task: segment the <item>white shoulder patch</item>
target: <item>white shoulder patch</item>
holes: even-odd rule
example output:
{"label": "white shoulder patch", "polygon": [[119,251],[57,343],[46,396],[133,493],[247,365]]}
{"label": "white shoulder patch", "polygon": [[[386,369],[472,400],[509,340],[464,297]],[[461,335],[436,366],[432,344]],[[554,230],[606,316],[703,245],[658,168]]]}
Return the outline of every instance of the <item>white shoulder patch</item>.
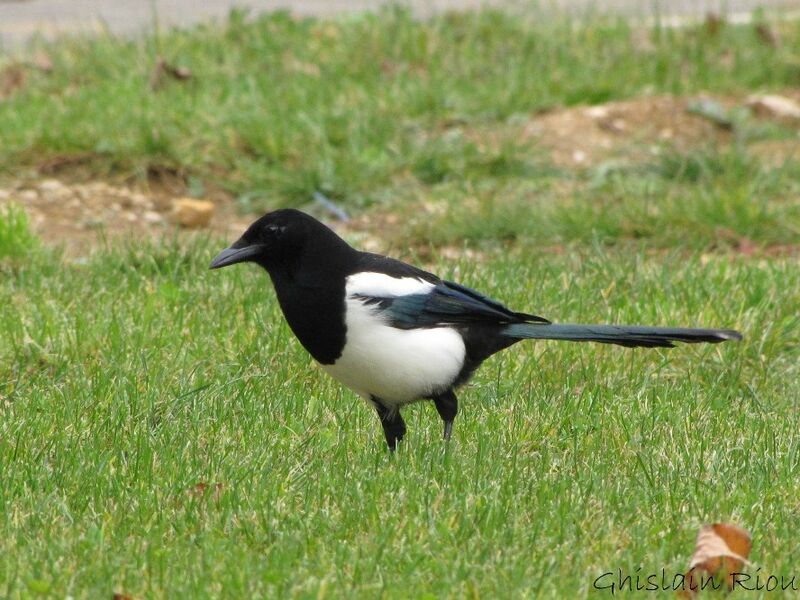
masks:
{"label": "white shoulder patch", "polygon": [[376,272],[363,272],[348,276],[346,280],[346,293],[348,297],[360,295],[385,298],[427,293],[436,286],[431,283],[418,278],[410,277],[399,278]]}

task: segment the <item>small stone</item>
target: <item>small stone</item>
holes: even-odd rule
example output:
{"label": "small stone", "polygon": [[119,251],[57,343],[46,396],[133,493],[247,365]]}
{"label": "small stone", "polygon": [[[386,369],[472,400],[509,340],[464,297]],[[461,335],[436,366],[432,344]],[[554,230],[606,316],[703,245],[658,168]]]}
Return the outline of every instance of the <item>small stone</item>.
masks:
{"label": "small stone", "polygon": [[163,222],[163,217],[158,213],[154,211],[148,210],[143,213],[142,218],[145,222],[153,224],[159,224]]}
{"label": "small stone", "polygon": [[64,189],[66,186],[59,181],[54,179],[47,179],[49,180],[44,180],[38,184],[38,187],[41,192],[47,193],[51,193],[58,192]]}
{"label": "small stone", "polygon": [[213,203],[209,201],[192,199],[193,198],[180,198],[172,201],[174,220],[181,226],[189,228],[198,228],[205,227],[209,224],[215,208]]}
{"label": "small stone", "polygon": [[756,114],[783,119],[800,120],[800,104],[788,97],[777,95],[760,95],[758,96],[750,96],[746,103]]}
{"label": "small stone", "polygon": [[89,192],[92,196],[101,196],[113,193],[113,190],[109,185],[103,182],[94,182],[87,185],[86,187]]}
{"label": "small stone", "polygon": [[605,106],[599,105],[597,106],[593,106],[585,109],[585,114],[590,118],[599,120],[609,118],[609,109]]}
{"label": "small stone", "polygon": [[51,202],[56,201],[62,201],[75,196],[71,188],[65,185],[59,181],[54,179],[41,181],[37,187],[41,197],[43,200]]}
{"label": "small stone", "polygon": [[19,197],[22,201],[27,202],[33,202],[37,201],[39,197],[38,193],[34,190],[24,190],[19,193]]}
{"label": "small stone", "polygon": [[609,125],[609,129],[618,132],[622,132],[626,130],[627,126],[624,120],[618,118],[612,120]]}
{"label": "small stone", "polygon": [[369,252],[379,252],[381,249],[381,245],[379,241],[373,238],[369,237],[361,240],[361,244],[364,249]]}

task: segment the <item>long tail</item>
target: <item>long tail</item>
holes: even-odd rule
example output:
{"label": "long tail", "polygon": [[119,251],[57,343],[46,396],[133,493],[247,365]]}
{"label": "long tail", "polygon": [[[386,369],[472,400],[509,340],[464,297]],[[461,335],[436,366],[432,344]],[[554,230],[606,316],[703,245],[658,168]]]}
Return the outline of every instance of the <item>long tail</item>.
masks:
{"label": "long tail", "polygon": [[653,327],[645,326],[565,324],[522,323],[509,325],[502,333],[506,336],[519,339],[541,339],[579,341],[588,341],[632,347],[674,347],[673,342],[696,343],[718,343],[730,340],[742,340],[741,334],[734,330],[679,328]]}

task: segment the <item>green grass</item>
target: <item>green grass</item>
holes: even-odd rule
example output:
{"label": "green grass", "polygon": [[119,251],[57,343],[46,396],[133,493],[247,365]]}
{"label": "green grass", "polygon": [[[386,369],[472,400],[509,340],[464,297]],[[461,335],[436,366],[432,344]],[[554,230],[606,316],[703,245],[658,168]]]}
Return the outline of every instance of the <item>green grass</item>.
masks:
{"label": "green grass", "polygon": [[[120,591],[138,598],[441,598],[596,597],[593,580],[605,572],[683,573],[701,523],[734,520],[754,532],[753,563],[762,575],[795,575],[800,556],[794,525],[800,512],[800,318],[798,163],[790,151],[779,163],[751,143],[797,135],[785,125],[761,132],[743,115],[729,142],[574,169],[554,166],[544,150],[520,139],[519,131],[538,109],[657,93],[747,93],[796,85],[800,23],[783,23],[777,49],[759,42],[751,28],[653,30],[644,46],[634,28],[617,20],[578,25],[486,12],[416,21],[400,10],[330,21],[268,16],[135,39],[62,40],[46,49],[55,63],[52,74],[30,72],[26,84],[0,103],[0,164],[5,178],[45,162],[61,177],[140,178],[173,171],[192,188],[221,184],[249,210],[306,202],[316,189],[365,217],[349,235],[381,240],[382,249],[488,293],[515,308],[563,321],[735,327],[744,333],[744,342],[659,351],[549,342],[523,343],[489,360],[464,391],[452,443],[442,443],[439,417],[428,402],[405,410],[411,434],[397,455],[388,455],[374,411],[314,367],[283,321],[267,278],[252,267],[208,272],[209,258],[229,240],[171,238],[107,246],[76,262],[42,246],[19,209],[0,209],[0,598],[97,598]],[[158,54],[192,69],[193,79],[149,89],[150,72]]]}
{"label": "green grass", "polygon": [[[30,72],[27,83],[0,104],[0,162],[10,174],[21,166],[80,163],[92,173],[121,178],[170,171],[211,182],[270,206],[303,202],[317,189],[346,204],[363,207],[380,201],[383,190],[411,175],[425,184],[450,179],[481,180],[488,171],[524,181],[529,177],[529,152],[513,142],[500,149],[483,149],[438,138],[437,132],[459,123],[471,128],[502,126],[553,106],[596,103],[644,94],[741,93],[795,86],[799,70],[794,51],[800,41],[800,23],[786,23],[781,27],[782,43],[776,48],[758,41],[752,26],[727,26],[714,35],[701,28],[644,30],[621,21],[597,19],[578,24],[539,15],[519,16],[492,11],[469,14],[446,14],[423,22],[398,9],[328,21],[293,18],[283,13],[248,19],[236,12],[225,24],[125,40],[109,37],[63,41],[48,49],[54,65],[51,73]],[[168,81],[155,92],[148,85],[158,55],[191,69],[193,77],[187,82]]]}
{"label": "green grass", "polygon": [[8,204],[0,207],[0,261],[10,264],[15,261],[25,259],[33,252],[39,249],[39,240],[31,231],[28,217],[23,208],[13,204]]}
{"label": "green grass", "polygon": [[792,158],[777,166],[767,164],[742,146],[703,149],[680,154],[672,150],[653,161],[635,165],[603,163],[581,174],[569,173],[542,174],[527,184],[488,177],[477,183],[462,180],[440,184],[422,192],[398,193],[394,205],[401,214],[409,203],[434,205],[434,212],[421,210],[407,218],[401,235],[420,243],[439,245],[467,243],[474,246],[493,245],[500,239],[520,243],[534,250],[539,247],[600,241],[607,244],[646,239],[649,246],[659,248],[679,247],[700,250],[737,248],[744,243],[765,247],[796,244],[800,237],[800,205],[797,201],[800,164]]}
{"label": "green grass", "polygon": [[[78,266],[39,253],[6,274],[0,291],[0,504],[0,597],[95,597],[122,590],[139,598],[182,597],[588,597],[594,578],[608,571],[679,572],[685,568],[699,523],[733,519],[755,532],[753,559],[764,573],[791,574],[799,559],[794,527],[800,491],[798,380],[800,376],[800,276],[793,260],[762,262],[680,254],[667,257],[587,247],[556,256],[490,254],[483,265],[465,261],[433,266],[518,307],[564,321],[604,321],[737,327],[746,335],[744,343],[653,351],[558,343],[523,344],[490,360],[461,396],[463,408],[450,446],[440,441],[441,425],[431,404],[419,404],[406,411],[411,435],[396,456],[387,454],[374,411],[315,369],[284,323],[266,277],[253,266],[212,273],[205,268],[219,242],[181,245],[165,240],[161,245],[109,250]],[[198,482],[222,485],[218,498],[189,493]]]}

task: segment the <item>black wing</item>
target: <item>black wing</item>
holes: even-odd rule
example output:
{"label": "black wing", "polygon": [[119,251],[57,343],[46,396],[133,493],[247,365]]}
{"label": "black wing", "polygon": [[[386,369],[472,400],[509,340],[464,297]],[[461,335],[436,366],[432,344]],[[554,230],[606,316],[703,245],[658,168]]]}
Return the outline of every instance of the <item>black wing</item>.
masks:
{"label": "black wing", "polygon": [[501,304],[473,290],[451,282],[439,281],[430,292],[396,297],[379,297],[360,295],[355,296],[368,305],[374,305],[384,312],[392,326],[403,329],[425,328],[445,325],[490,324],[501,325],[532,322],[549,323],[546,319],[533,315],[511,311]]}
{"label": "black wing", "polygon": [[434,284],[434,288],[427,293],[413,294],[396,297],[382,297],[366,295],[355,296],[369,305],[374,305],[384,311],[392,326],[403,329],[425,328],[443,325],[483,324],[544,323],[551,323],[547,319],[534,315],[512,311],[499,302],[471,289],[456,283],[442,280],[433,274],[398,260],[371,253],[362,253],[358,270],[379,272],[396,277],[413,277]]}

